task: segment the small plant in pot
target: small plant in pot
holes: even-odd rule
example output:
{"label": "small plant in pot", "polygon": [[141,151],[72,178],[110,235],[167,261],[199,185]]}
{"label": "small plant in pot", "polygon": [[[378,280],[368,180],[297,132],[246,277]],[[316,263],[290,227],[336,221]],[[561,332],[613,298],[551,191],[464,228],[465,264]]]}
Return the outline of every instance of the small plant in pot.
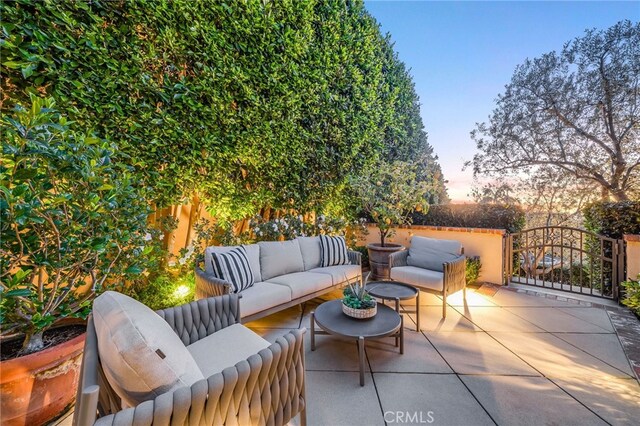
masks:
{"label": "small plant in pot", "polygon": [[2,367],[0,411],[7,424],[42,425],[64,412],[75,396],[84,339],[84,320],[89,313],[94,295],[114,282],[119,282],[143,270],[137,262],[144,256],[148,206],[141,203],[142,193],[133,186],[129,171],[112,163],[114,147],[102,140],[73,130],[71,124],[53,110],[53,100],[33,97],[29,109],[18,106],[1,120],[3,155],[0,164],[0,230],[2,234],[0,249],[0,327],[2,342]]}
{"label": "small plant in pot", "polygon": [[386,240],[395,234],[396,227],[410,224],[412,211],[425,211],[429,208],[425,200],[428,195],[433,189],[432,183],[418,177],[417,169],[420,163],[396,161],[390,163],[385,162],[366,169],[358,176],[351,179],[351,186],[359,201],[363,212],[370,217],[379,229],[380,242],[367,245],[373,279],[389,279],[388,256],[392,253],[405,249],[401,244],[390,243]]}
{"label": "small plant in pot", "polygon": [[348,280],[348,284],[343,291],[342,307],[345,314],[351,317],[359,319],[364,319],[373,317],[377,312],[377,305],[375,299],[366,291],[366,285],[364,281],[359,281],[352,283]]}

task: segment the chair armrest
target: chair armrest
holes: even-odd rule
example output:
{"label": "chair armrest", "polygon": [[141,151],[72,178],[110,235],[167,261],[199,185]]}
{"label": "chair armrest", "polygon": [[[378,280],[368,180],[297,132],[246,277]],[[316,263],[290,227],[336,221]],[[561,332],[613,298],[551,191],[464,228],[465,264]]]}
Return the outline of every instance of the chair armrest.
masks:
{"label": "chair armrest", "polygon": [[356,265],[361,265],[362,263],[362,255],[360,252],[352,250],[347,250],[348,258],[351,264]]}
{"label": "chair armrest", "polygon": [[231,283],[220,279],[211,274],[207,273],[203,269],[196,265],[195,270],[195,287],[196,299],[202,299],[210,297],[219,296],[230,293]]}
{"label": "chair armrest", "polygon": [[306,407],[305,391],[304,348],[303,337],[305,329],[291,330],[291,332],[277,339],[275,343],[235,365],[187,387],[163,394],[154,399],[99,419],[94,425],[123,426],[149,424],[179,424],[208,425],[231,424],[286,424]]}
{"label": "chair armrest", "polygon": [[444,291],[449,294],[462,290],[466,285],[466,257],[463,255],[449,262],[444,263],[443,283]]}
{"label": "chair armrest", "polygon": [[191,344],[221,329],[240,322],[239,296],[236,294],[230,294],[202,299],[190,303],[158,311],[157,312],[173,329],[185,345]]}
{"label": "chair armrest", "polygon": [[407,266],[407,259],[409,252],[408,250],[401,250],[403,251],[396,252],[389,255],[389,267],[390,269],[394,267]]}

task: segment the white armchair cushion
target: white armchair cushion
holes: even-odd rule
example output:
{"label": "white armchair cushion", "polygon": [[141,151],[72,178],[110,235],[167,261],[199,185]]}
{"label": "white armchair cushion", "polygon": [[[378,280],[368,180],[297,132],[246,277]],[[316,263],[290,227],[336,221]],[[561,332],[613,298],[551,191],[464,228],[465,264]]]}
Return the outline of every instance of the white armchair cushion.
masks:
{"label": "white armchair cushion", "polygon": [[133,406],[156,397],[166,392],[190,385],[204,378],[196,362],[178,336],[167,322],[145,305],[125,295],[115,292],[107,291],[95,299],[93,306],[93,316],[98,342],[98,350],[104,372],[109,382],[126,406]]}
{"label": "white armchair cushion", "polygon": [[[262,281],[260,265],[260,247],[256,244],[249,245],[243,245],[246,251],[246,253],[252,273],[254,277],[254,282],[258,282]],[[210,246],[205,249],[204,263],[206,273],[214,274],[212,263],[212,253],[226,253],[240,246]]]}
{"label": "white armchair cushion", "polygon": [[320,236],[314,236],[312,237],[298,237],[296,238],[299,242],[300,247],[304,265],[304,270],[307,271],[316,268],[320,267],[321,263],[321,255]]}
{"label": "white armchair cushion", "polygon": [[411,240],[407,261],[407,265],[435,271],[444,272],[443,264],[456,259],[461,254],[462,246],[460,242],[453,240],[447,240],[435,239],[424,237],[414,236]]}
{"label": "white armchair cushion", "polygon": [[187,349],[206,378],[227,368],[233,366],[237,363],[266,348],[271,344],[267,341],[246,327],[240,324],[234,324],[218,331],[188,346]]}
{"label": "white armchair cushion", "polygon": [[395,267],[390,269],[390,278],[395,281],[406,283],[421,288],[442,292],[444,275],[442,272],[411,266],[402,266],[400,267]]}
{"label": "white armchair cushion", "polygon": [[259,242],[260,252],[261,278],[266,281],[273,277],[296,272],[301,272],[305,269],[298,239],[297,240],[279,241]]}

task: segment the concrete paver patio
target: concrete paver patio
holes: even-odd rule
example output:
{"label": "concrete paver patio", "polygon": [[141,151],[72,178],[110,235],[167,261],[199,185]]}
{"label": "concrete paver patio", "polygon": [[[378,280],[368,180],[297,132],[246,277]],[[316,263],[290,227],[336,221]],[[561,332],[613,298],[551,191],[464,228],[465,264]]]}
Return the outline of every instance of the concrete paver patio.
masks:
{"label": "concrete paver patio", "polygon": [[[307,335],[306,369],[307,373],[308,425],[436,424],[441,425],[521,425],[560,424],[564,425],[637,424],[640,418],[640,389],[606,309],[500,289],[492,296],[470,289],[465,305],[460,294],[449,297],[447,320],[441,320],[441,299],[429,294],[421,295],[421,332],[415,331],[415,319],[412,313],[405,317],[405,354],[400,356],[391,339],[367,342],[365,387],[359,387],[356,344],[339,340],[331,336],[317,336],[317,351],[310,352]],[[340,297],[339,291],[246,325],[272,342],[291,328],[309,327],[310,312],[323,301]]]}

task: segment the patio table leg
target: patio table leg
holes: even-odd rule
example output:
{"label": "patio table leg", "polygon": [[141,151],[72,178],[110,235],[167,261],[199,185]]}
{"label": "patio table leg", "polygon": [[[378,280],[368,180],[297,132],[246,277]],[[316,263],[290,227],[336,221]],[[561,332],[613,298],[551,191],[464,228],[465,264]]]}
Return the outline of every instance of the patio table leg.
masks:
{"label": "patio table leg", "polygon": [[[398,299],[396,296],[395,301],[395,308],[397,313],[400,314],[400,309],[399,311],[400,303],[399,297]],[[399,343],[398,339],[398,335],[396,333],[395,340],[395,346],[398,347]],[[402,316],[401,317],[402,319]]]}
{"label": "patio table leg", "polygon": [[316,312],[312,311],[310,317],[310,334],[311,350],[314,351],[315,349],[315,313]]}
{"label": "patio table leg", "polygon": [[405,317],[401,316],[400,333],[400,354],[403,354],[404,352],[404,318]]}
{"label": "patio table leg", "polygon": [[418,291],[416,299],[416,323],[417,331],[419,332],[421,331],[420,322],[420,291],[418,288]]}
{"label": "patio table leg", "polygon": [[365,355],[364,351],[365,343],[364,339],[361,335],[358,339],[359,364],[360,384],[360,386],[364,386],[364,361]]}

